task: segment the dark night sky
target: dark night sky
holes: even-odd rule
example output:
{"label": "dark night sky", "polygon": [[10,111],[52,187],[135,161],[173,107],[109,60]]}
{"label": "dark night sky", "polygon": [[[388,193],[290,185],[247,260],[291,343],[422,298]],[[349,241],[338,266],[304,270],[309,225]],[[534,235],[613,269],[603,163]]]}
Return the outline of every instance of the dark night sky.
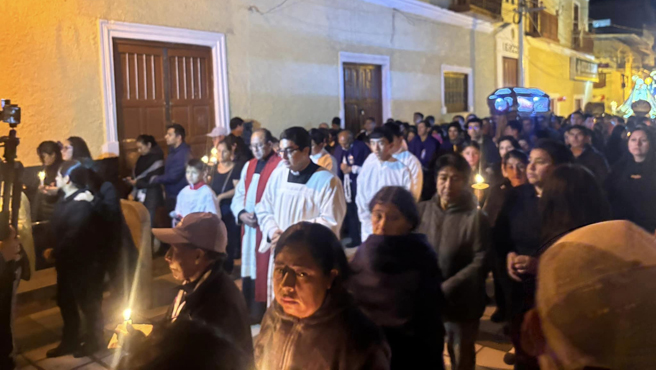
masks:
{"label": "dark night sky", "polygon": [[[610,18],[612,23],[623,26],[640,29],[645,25],[653,30],[656,25],[656,0],[590,0],[590,11],[589,16],[591,20]],[[598,29],[597,33],[607,33],[602,29]],[[615,28],[612,30],[604,30],[607,31],[618,32],[619,30]],[[630,32],[626,30],[622,32]]]}

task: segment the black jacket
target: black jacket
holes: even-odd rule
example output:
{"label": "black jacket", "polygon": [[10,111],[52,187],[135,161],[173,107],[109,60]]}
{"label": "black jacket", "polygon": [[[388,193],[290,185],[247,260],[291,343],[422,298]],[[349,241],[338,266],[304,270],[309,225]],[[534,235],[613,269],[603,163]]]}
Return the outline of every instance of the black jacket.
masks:
{"label": "black jacket", "polygon": [[466,192],[459,203],[446,210],[441,209],[439,195],[435,195],[431,200],[422,202],[418,205],[421,224],[417,231],[425,234],[437,254],[439,267],[443,277],[442,290],[446,299],[446,305],[443,316],[445,321],[452,321],[456,322],[478,320],[483,314],[486,302],[485,282],[489,268],[487,258],[489,246],[489,223],[484,213],[478,210],[475,204],[475,199],[470,193]]}
{"label": "black jacket", "polygon": [[625,159],[614,165],[606,183],[606,187],[613,214],[613,218],[618,219],[624,219],[635,223],[652,234],[656,229],[656,163],[652,160],[647,160],[641,163],[635,162],[632,156],[627,156]]}
{"label": "black jacket", "polygon": [[[525,184],[509,190],[506,200],[498,216],[492,234],[493,241],[499,261],[505,261],[509,252],[513,252],[538,258],[541,250],[541,219],[539,211],[539,201],[534,186],[530,184]],[[535,277],[531,275],[525,275],[521,284],[512,280],[511,291],[511,305],[510,310],[512,316],[522,314],[532,307],[534,303],[535,285]]]}
{"label": "black jacket", "polygon": [[603,184],[605,181],[610,169],[607,161],[605,157],[596,149],[592,145],[587,145],[583,152],[575,159],[576,163],[581,165],[585,167],[591,171],[596,177],[600,184]]}
{"label": "black jacket", "polygon": [[359,248],[350,265],[353,274],[349,281],[349,287],[358,305],[365,314],[384,330],[392,352],[392,369],[407,369],[411,368],[444,369],[442,353],[444,332],[441,317],[441,311],[445,302],[441,289],[442,277],[437,262],[437,256],[423,234],[411,234],[402,236],[387,236],[371,235]]}
{"label": "black jacket", "polygon": [[320,309],[308,318],[300,319],[287,315],[278,303],[274,301],[267,311],[262,322],[260,333],[255,342],[255,356],[257,369],[296,370],[385,370],[390,368],[390,350],[380,329],[365,316],[356,306],[349,294],[342,291],[336,292],[334,287],[328,294]]}
{"label": "black jacket", "polygon": [[85,190],[80,190],[66,197],[62,196],[56,205],[51,220],[52,228],[56,243],[53,251],[57,269],[61,268],[79,270],[86,270],[90,268],[96,268],[102,257],[99,242],[99,232],[102,226],[102,222],[94,211],[92,203],[87,201],[77,201],[73,199]]}
{"label": "black jacket", "polygon": [[[252,338],[249,321],[248,312],[243,296],[233,281],[223,270],[220,264],[214,264],[207,279],[197,286],[193,283],[189,286],[184,285],[179,289],[190,289],[185,298],[185,303],[177,317],[203,321],[207,324],[216,328],[224,335],[228,337],[250,358],[249,362],[252,362],[253,350]],[[172,322],[173,304],[165,316],[165,322]]]}

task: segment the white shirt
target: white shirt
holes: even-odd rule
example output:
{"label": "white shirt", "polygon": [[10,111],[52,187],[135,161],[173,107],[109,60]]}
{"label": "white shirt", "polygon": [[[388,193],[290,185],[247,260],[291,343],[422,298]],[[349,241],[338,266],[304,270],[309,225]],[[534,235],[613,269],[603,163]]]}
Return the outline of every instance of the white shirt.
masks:
{"label": "white shirt", "polygon": [[371,214],[369,210],[369,204],[377,192],[385,186],[400,186],[410,191],[412,184],[411,174],[408,168],[400,160],[387,161],[381,162],[373,152],[368,156],[363,165],[358,178],[356,199],[356,203],[358,210],[358,215],[361,222],[361,236],[363,243],[372,232]]}
{"label": "white shirt", "polygon": [[402,150],[392,155],[395,158],[407,166],[410,171],[412,181],[411,192],[417,202],[420,200],[423,184],[423,173],[422,166],[420,161],[415,155],[411,153],[406,149],[400,149]]}
{"label": "white shirt", "polygon": [[192,186],[187,186],[181,190],[177,197],[175,210],[172,212],[172,216],[182,216],[183,218],[190,213],[199,212],[209,212],[221,216],[214,191],[206,184],[195,190],[190,187]]}

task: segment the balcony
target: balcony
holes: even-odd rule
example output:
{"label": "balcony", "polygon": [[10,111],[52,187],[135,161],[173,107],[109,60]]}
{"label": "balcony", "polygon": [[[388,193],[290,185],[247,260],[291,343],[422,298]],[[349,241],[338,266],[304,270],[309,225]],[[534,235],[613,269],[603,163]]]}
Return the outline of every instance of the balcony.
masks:
{"label": "balcony", "polygon": [[590,33],[582,30],[574,30],[572,34],[572,48],[575,50],[586,53],[594,53],[594,42],[592,38]]}
{"label": "balcony", "polygon": [[502,4],[502,0],[453,0],[450,10],[457,12],[465,13],[469,12],[483,15],[492,19],[497,20],[501,19]]}
{"label": "balcony", "polygon": [[558,17],[543,10],[542,11],[529,15],[525,21],[526,34],[533,37],[541,37],[552,41],[559,42],[558,31]]}

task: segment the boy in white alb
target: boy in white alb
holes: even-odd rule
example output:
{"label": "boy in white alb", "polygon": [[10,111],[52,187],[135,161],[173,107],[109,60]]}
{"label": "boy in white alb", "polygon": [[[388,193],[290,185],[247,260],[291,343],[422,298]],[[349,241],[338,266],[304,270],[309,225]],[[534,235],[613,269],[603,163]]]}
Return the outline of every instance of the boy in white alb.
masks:
{"label": "boy in white alb", "polygon": [[376,128],[369,137],[370,147],[373,153],[369,155],[358,175],[357,190],[355,199],[361,224],[361,239],[363,243],[373,231],[369,203],[376,193],[385,186],[401,186],[410,191],[412,186],[412,180],[410,171],[403,163],[392,156],[394,134],[386,127]]}
{"label": "boy in white alb", "polygon": [[209,212],[221,216],[219,211],[215,193],[204,181],[206,167],[204,163],[197,159],[192,159],[187,163],[186,170],[186,178],[189,185],[182,189],[178,195],[175,208],[170,215],[173,220],[173,228],[188,214],[196,212]]}

